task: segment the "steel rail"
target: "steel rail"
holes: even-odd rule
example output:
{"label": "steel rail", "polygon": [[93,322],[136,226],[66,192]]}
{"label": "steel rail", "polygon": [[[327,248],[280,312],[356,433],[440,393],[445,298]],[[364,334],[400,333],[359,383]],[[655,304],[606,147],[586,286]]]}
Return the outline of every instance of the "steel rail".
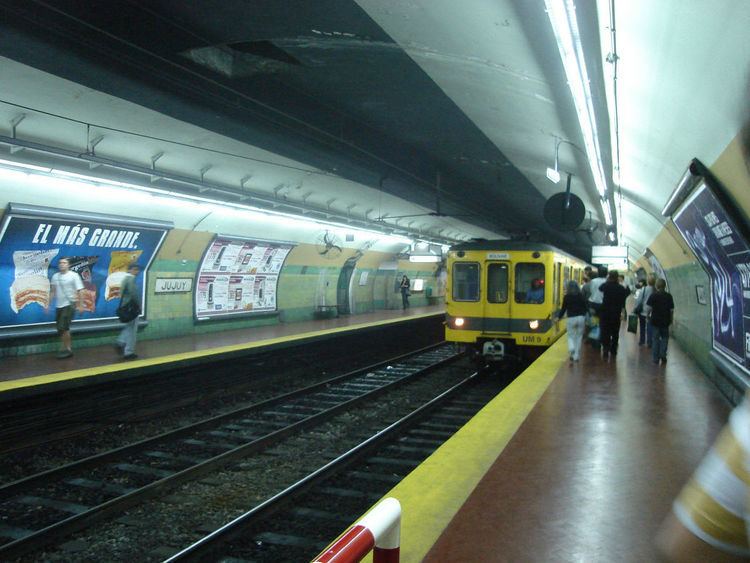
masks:
{"label": "steel rail", "polygon": [[[199,478],[208,473],[233,461],[251,454],[306,428],[320,423],[363,402],[407,383],[457,359],[461,355],[455,354],[410,374],[277,430],[199,463],[93,507],[82,513],[74,515],[0,546],[0,559],[16,557],[57,540],[149,499],[160,495],[182,484]],[[11,483],[0,489],[0,493],[17,493],[26,486],[47,482],[50,478],[66,476],[78,469],[84,469],[100,465],[116,457],[150,447],[160,440],[177,438],[208,426],[302,396],[397,362],[405,361],[445,345],[441,343],[390,359],[286,394],[151,438],[94,456]]]}
{"label": "steel rail", "polygon": [[376,434],[287,488],[164,561],[163,563],[178,563],[204,561],[206,557],[214,556],[221,545],[235,537],[252,524],[267,517],[281,509],[299,495],[338,472],[383,443],[400,434],[404,428],[459,392],[474,381],[481,371],[477,371],[431,400]]}

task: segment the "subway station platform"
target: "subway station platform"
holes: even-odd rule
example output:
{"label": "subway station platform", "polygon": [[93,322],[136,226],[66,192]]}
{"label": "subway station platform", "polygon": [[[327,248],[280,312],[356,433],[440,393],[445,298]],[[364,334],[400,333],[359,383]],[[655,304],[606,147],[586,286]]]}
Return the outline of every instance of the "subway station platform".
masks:
{"label": "subway station platform", "polygon": [[278,349],[316,340],[335,338],[345,333],[375,329],[381,326],[444,316],[444,305],[410,308],[406,310],[384,310],[371,313],[302,322],[261,326],[244,329],[214,332],[182,337],[144,341],[137,344],[138,359],[130,361],[121,360],[112,345],[76,349],[73,357],[59,361],[54,353],[3,358],[0,376],[0,396],[40,387],[82,385],[89,380],[104,376],[142,374],[165,369],[199,364],[246,354],[251,351]]}
{"label": "subway station platform", "polygon": [[673,500],[705,454],[728,417],[730,407],[675,342],[671,341],[667,365],[653,365],[648,347],[638,347],[636,337],[622,329],[620,354],[613,360],[601,359],[599,352],[587,346],[579,363],[568,362],[567,337],[563,337],[463,428],[388,494],[402,502],[401,561],[426,563],[516,561],[659,561],[653,539]]}

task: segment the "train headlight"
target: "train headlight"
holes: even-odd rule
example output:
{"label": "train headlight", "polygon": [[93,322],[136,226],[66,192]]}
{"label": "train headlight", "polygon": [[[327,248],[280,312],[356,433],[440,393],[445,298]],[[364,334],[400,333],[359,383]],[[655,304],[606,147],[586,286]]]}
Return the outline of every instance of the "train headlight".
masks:
{"label": "train headlight", "polygon": [[537,330],[539,327],[539,321],[537,320],[533,320],[529,321],[529,328],[532,330]]}
{"label": "train headlight", "polygon": [[464,318],[461,318],[459,317],[454,319],[454,325],[456,328],[460,328],[464,326],[465,322]]}

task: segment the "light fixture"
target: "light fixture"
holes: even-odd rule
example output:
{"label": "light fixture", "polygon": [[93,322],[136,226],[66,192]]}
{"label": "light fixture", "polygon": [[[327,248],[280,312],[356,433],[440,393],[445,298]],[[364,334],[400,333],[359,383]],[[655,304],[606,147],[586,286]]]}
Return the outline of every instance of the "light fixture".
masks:
{"label": "light fixture", "polygon": [[609,203],[606,199],[602,199],[601,203],[602,205],[605,221],[607,226],[612,226],[613,222],[611,210]]}
{"label": "light fixture", "polygon": [[608,237],[611,242],[615,242],[615,233],[611,231],[610,231],[608,235]]}
{"label": "light fixture", "polygon": [[560,176],[558,162],[559,148],[561,141],[555,140],[554,168],[554,169],[547,167],[546,171],[546,175],[549,180],[556,184],[560,182]]}
{"label": "light fixture", "polygon": [[596,188],[602,199],[605,217],[609,216],[608,224],[611,224],[611,211],[608,216],[606,197],[607,192],[591,91],[575,12],[576,10],[573,0],[545,0],[546,10],[551,23],[575,106],[584,141],[585,150]]}
{"label": "light fixture", "polygon": [[555,169],[549,168],[549,166],[546,170],[546,175],[548,179],[554,183],[559,183],[560,179],[560,174],[558,170],[557,169],[557,161],[555,164]]}
{"label": "light fixture", "polygon": [[441,261],[441,256],[430,254],[416,254],[418,255],[411,254],[409,257],[409,261],[413,263],[436,263]]}
{"label": "light fixture", "polygon": [[463,327],[465,323],[465,322],[464,318],[458,317],[454,319],[454,326],[457,328]]}
{"label": "light fixture", "polygon": [[90,184],[135,192],[169,200],[170,203],[181,204],[191,203],[196,204],[210,204],[220,208],[261,215],[270,219],[274,218],[286,225],[292,220],[309,226],[314,225],[328,226],[349,231],[358,231],[377,236],[380,240],[395,243],[412,244],[412,239],[403,236],[364,229],[350,225],[341,224],[331,221],[318,220],[277,211],[269,210],[241,203],[226,201],[174,191],[123,182],[56,169],[0,159],[0,172],[20,174],[44,178],[48,181],[64,181],[76,183],[82,185]]}
{"label": "light fixture", "polygon": [[537,320],[532,320],[527,324],[529,324],[529,328],[532,330],[537,330],[539,327],[539,321]]}

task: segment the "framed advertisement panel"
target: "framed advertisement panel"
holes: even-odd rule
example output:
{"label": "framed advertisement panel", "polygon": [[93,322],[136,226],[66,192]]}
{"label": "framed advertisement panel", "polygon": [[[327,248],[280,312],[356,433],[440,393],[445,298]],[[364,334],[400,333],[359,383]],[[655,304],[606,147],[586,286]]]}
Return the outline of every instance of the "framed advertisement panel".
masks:
{"label": "framed advertisement panel", "polygon": [[278,279],[285,260],[294,245],[290,243],[247,239],[219,235],[211,241],[204,254],[194,286],[195,318],[199,321],[243,315],[275,312],[277,308],[277,293]]}
{"label": "framed advertisement panel", "polygon": [[135,279],[145,309],[145,276],[152,261],[172,223],[15,204],[9,204],[0,227],[0,337],[12,337],[22,335],[47,334],[53,331],[55,316],[55,304],[50,302],[50,279],[57,270],[57,263],[62,258],[68,258],[71,269],[80,275],[84,284],[82,313],[76,313],[71,329],[82,326],[95,327],[117,323],[116,310],[119,304],[119,288],[129,263],[136,261],[142,268],[142,274]]}
{"label": "framed advertisement panel", "polygon": [[672,217],[675,225],[709,277],[713,348],[745,370],[750,372],[750,247],[745,227],[732,206],[724,197],[719,186],[707,170],[698,180],[694,189],[685,199]]}

